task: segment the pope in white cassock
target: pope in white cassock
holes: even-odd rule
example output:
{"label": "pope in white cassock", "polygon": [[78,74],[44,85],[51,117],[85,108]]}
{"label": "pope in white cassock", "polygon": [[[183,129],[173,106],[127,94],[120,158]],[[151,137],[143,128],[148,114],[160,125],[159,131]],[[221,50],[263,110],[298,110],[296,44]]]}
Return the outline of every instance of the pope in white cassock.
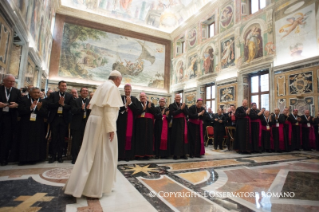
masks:
{"label": "pope in white cassock", "polygon": [[107,194],[111,192],[116,179],[116,174],[118,154],[118,148],[116,128],[116,124],[119,108],[123,106],[120,93],[118,87],[121,83],[122,77],[120,72],[115,70],[111,72],[108,80],[98,87],[90,103],[91,112],[86,125],[82,146],[75,164],[69,179],[64,188],[66,194],[72,195],[75,197],[81,197],[82,195],[95,198],[101,198],[103,194]]}

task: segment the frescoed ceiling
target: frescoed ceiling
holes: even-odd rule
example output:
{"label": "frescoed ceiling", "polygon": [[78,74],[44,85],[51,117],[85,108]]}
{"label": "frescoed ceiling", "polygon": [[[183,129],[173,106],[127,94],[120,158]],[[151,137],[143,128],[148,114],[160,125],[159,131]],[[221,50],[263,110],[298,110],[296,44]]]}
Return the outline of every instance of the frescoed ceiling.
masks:
{"label": "frescoed ceiling", "polygon": [[168,33],[170,33],[179,26],[187,19],[198,12],[202,7],[215,0],[61,0],[61,6],[67,7],[88,12],[93,14],[115,19],[138,25],[147,27],[152,29],[156,29]]}

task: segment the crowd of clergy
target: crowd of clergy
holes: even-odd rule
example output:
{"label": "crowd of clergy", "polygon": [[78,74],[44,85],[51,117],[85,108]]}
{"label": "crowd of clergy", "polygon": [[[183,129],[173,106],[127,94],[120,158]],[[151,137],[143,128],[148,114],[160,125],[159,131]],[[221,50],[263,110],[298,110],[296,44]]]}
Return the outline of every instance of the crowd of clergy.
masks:
{"label": "crowd of clergy", "polygon": [[[163,158],[184,159],[196,157],[202,157],[205,153],[205,142],[209,137],[213,137],[214,150],[221,150],[226,147],[242,154],[269,152],[285,152],[299,150],[309,151],[312,149],[319,150],[319,112],[316,118],[311,116],[309,110],[305,110],[303,115],[298,115],[298,110],[293,110],[291,114],[286,107],[281,114],[278,108],[272,114],[263,108],[259,110],[256,103],[252,103],[249,108],[247,100],[243,100],[242,105],[236,109],[232,104],[227,112],[219,108],[216,113],[204,107],[202,99],[198,99],[195,104],[189,107],[181,101],[181,96],[177,93],[173,103],[168,105],[165,98],[161,98],[157,107],[148,99],[146,93],[140,93],[139,99],[131,95],[132,87],[129,83],[124,86],[125,94],[121,96],[124,105],[119,110],[117,125],[118,149],[118,159],[127,161],[135,159]],[[12,75],[6,75],[0,88],[0,160],[2,167],[10,162],[19,162],[19,165],[32,164],[48,159],[50,164],[56,161],[62,163],[68,147],[65,139],[70,132],[72,139],[71,152],[73,165],[76,160],[82,143],[86,122],[90,114],[90,103],[93,93],[89,93],[86,87],[81,88],[79,97],[77,90],[72,89],[71,93],[67,93],[67,83],[63,81],[58,82],[58,91],[49,90],[45,96],[39,88],[29,86],[27,92],[22,92],[14,87],[15,79]],[[207,132],[207,127],[212,127],[214,132]],[[51,142],[46,142],[49,137]]]}

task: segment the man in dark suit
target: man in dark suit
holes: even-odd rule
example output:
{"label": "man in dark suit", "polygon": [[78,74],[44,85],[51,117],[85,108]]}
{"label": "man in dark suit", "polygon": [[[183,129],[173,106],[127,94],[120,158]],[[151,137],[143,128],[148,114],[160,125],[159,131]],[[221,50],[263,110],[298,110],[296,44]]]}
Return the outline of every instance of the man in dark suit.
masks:
{"label": "man in dark suit", "polygon": [[6,75],[3,80],[3,84],[0,88],[0,162],[2,166],[7,165],[8,161],[9,152],[11,148],[14,141],[14,132],[16,132],[17,121],[18,115],[18,111],[17,109],[22,97],[20,90],[13,87],[15,83],[15,77],[12,75]]}
{"label": "man in dark suit", "polygon": [[62,158],[62,154],[64,143],[64,137],[67,131],[69,122],[69,114],[71,107],[71,103],[73,99],[72,95],[70,93],[66,93],[67,85],[65,81],[60,81],[58,86],[59,90],[58,92],[54,92],[50,94],[50,96],[47,101],[49,110],[49,115],[48,122],[51,126],[52,138],[51,143],[52,141],[52,148],[51,157],[48,163],[52,163],[57,160],[61,163],[63,162]]}
{"label": "man in dark suit", "polygon": [[88,97],[88,89],[84,87],[80,89],[80,97],[72,101],[71,106],[72,119],[71,121],[72,141],[72,164],[74,164],[76,160],[81,147],[82,142],[84,133],[85,126],[90,112],[89,105],[90,100],[86,97]]}

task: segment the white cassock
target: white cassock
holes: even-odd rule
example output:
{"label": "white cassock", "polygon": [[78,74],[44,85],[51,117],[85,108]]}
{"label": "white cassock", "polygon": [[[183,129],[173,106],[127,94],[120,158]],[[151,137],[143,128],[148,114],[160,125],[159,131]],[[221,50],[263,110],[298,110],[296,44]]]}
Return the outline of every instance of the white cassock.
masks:
{"label": "white cassock", "polygon": [[[90,103],[91,112],[86,125],[83,141],[80,152],[72,171],[69,179],[64,188],[66,194],[72,195],[75,197],[80,197],[83,195],[88,197],[99,198],[103,197],[103,193],[107,194],[111,192],[115,182],[118,156],[118,143],[116,129],[116,124],[119,108],[123,106],[119,89],[112,80],[108,80],[98,87]],[[114,132],[114,138],[112,142],[110,140],[110,132]]]}

